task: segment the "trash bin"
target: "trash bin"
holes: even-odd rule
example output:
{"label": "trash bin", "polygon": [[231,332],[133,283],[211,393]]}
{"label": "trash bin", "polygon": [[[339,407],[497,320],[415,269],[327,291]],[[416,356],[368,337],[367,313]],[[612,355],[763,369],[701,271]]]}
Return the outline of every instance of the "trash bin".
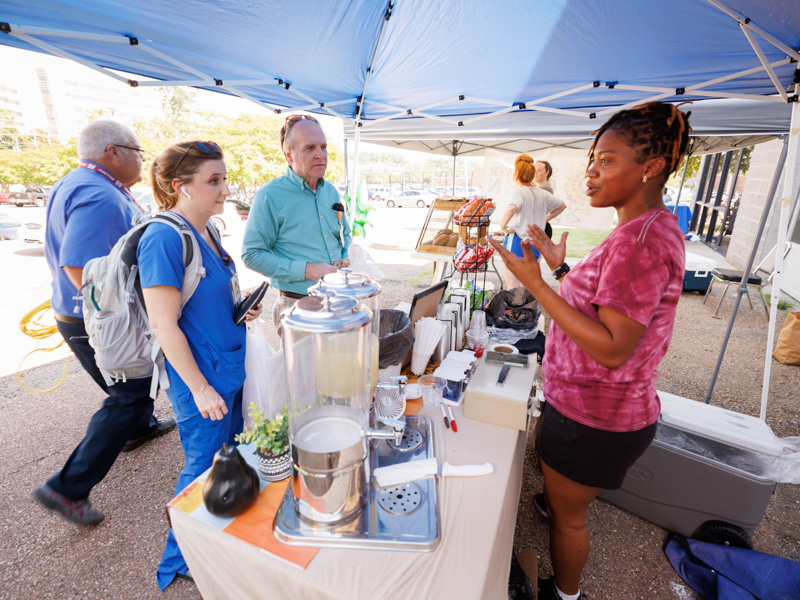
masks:
{"label": "trash bin", "polygon": [[381,310],[380,317],[379,362],[379,381],[388,381],[392,375],[399,375],[402,364],[414,343],[414,330],[409,316],[401,310]]}

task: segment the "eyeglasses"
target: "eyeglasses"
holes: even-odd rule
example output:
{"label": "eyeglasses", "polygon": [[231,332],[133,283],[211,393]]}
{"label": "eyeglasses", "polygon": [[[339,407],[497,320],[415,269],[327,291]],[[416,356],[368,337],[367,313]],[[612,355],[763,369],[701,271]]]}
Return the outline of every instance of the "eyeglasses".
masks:
{"label": "eyeglasses", "polygon": [[281,147],[283,147],[285,140],[286,136],[291,128],[292,125],[302,120],[308,120],[314,123],[319,124],[318,120],[312,116],[299,114],[291,115],[286,117],[285,123],[280,132],[280,139]]}
{"label": "eyeglasses", "polygon": [[184,154],[182,155],[175,168],[173,174],[173,178],[177,177],[177,171],[181,164],[192,148],[196,149],[204,155],[210,156],[216,153],[222,153],[222,151],[218,144],[212,141],[200,142],[201,141],[196,141],[190,143],[185,150]]}
{"label": "eyeglasses", "polygon": [[139,153],[140,158],[144,162],[146,159],[144,152],[141,148],[139,148],[118,144],[113,144],[113,145],[121,148],[133,150]]}

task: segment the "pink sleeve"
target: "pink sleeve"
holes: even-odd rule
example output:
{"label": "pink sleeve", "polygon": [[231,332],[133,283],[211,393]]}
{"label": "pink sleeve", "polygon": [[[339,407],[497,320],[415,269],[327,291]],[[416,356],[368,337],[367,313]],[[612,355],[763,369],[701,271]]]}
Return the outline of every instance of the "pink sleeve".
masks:
{"label": "pink sleeve", "polygon": [[613,309],[647,327],[662,299],[669,280],[669,269],[660,255],[644,246],[634,243],[614,245],[606,251],[606,256],[600,268],[597,290],[591,302],[595,305]]}

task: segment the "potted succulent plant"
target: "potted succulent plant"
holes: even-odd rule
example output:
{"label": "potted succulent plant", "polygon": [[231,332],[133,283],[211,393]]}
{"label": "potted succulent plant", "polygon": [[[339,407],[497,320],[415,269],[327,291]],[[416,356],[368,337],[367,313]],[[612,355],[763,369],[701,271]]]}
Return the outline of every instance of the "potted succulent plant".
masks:
{"label": "potted succulent plant", "polygon": [[251,403],[249,415],[251,419],[251,424],[245,427],[242,433],[236,436],[236,441],[240,443],[253,443],[256,447],[260,476],[269,481],[277,481],[286,478],[291,472],[291,460],[289,439],[287,410],[285,406],[281,412],[272,418],[268,417],[263,410],[258,408],[255,403]]}

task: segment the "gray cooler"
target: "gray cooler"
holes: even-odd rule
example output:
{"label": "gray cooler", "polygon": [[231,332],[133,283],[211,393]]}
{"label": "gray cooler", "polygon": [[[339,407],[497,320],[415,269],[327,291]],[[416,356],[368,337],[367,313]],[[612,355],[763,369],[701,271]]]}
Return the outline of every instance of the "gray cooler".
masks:
{"label": "gray cooler", "polygon": [[782,453],[782,446],[767,425],[759,419],[658,391],[662,406],[656,437],[650,447],[628,472],[621,490],[602,490],[599,497],[668,530],[691,536],[709,521],[719,521],[739,527],[751,536],[764,515],[769,501],[777,484],[767,476],[771,462]]}

